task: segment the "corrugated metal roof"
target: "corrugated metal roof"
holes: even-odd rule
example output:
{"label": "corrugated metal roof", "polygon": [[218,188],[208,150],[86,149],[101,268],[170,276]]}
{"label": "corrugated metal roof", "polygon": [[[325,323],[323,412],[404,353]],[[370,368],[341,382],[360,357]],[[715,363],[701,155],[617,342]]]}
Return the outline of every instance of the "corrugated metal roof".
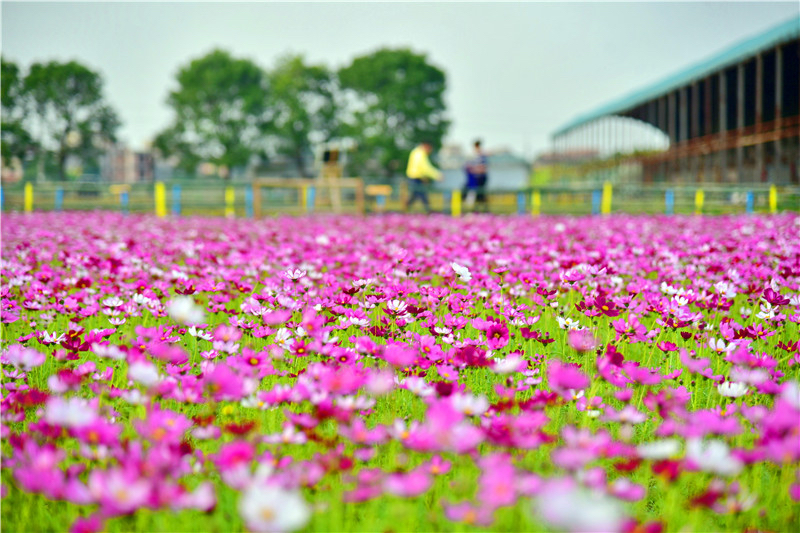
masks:
{"label": "corrugated metal roof", "polygon": [[800,37],[800,15],[783,23],[763,33],[745,40],[693,66],[679,72],[657,83],[636,91],[622,98],[579,116],[556,131],[552,136],[558,136],[580,126],[602,117],[617,114],[664,95],[676,89],[708,76],[755,55],[759,52]]}

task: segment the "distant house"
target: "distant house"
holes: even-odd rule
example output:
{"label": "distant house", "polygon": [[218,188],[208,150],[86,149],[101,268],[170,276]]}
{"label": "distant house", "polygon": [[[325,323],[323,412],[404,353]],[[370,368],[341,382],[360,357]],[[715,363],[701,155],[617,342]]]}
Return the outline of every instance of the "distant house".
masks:
{"label": "distant house", "polygon": [[132,183],[154,180],[155,161],[153,155],[149,152],[137,152],[122,144],[116,144],[109,147],[101,158],[100,165],[102,179],[116,183]]}
{"label": "distant house", "polygon": [[[514,190],[527,188],[529,184],[531,166],[525,159],[507,150],[488,152],[488,187],[489,191]],[[451,149],[447,153],[445,157],[440,156],[439,160],[444,176],[439,186],[445,189],[462,189],[466,180],[464,166],[472,155]]]}

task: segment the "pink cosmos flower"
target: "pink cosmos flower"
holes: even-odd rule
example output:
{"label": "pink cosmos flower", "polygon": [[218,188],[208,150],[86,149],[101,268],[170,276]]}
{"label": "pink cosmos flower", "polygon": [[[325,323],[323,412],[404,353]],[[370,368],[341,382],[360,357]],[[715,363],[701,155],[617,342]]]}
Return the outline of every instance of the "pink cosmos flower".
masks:
{"label": "pink cosmos flower", "polygon": [[45,362],[46,358],[45,354],[18,344],[14,344],[7,347],[0,355],[0,359],[3,363],[10,364],[17,368],[27,372],[33,368],[40,366]]}
{"label": "pink cosmos flower", "polygon": [[95,469],[91,471],[88,478],[88,488],[93,498],[100,504],[103,514],[107,516],[121,515],[131,513],[148,504],[153,486],[147,478],[141,477],[131,469],[113,468],[106,470]]}
{"label": "pink cosmos flower", "polygon": [[134,424],[141,435],[156,442],[175,443],[179,443],[182,439],[185,433],[192,425],[190,421],[183,415],[170,410],[162,409],[157,406],[149,412],[147,418],[143,421],[137,421]]}
{"label": "pink cosmos flower", "polygon": [[482,471],[479,482],[478,500],[489,509],[513,505],[517,500],[516,487],[516,473],[508,454],[492,454],[481,459],[479,464]]}
{"label": "pink cosmos flower", "polygon": [[394,473],[386,477],[383,486],[388,493],[403,497],[415,497],[428,491],[432,484],[432,480],[425,468],[421,467],[406,473]]}
{"label": "pink cosmos flower", "polygon": [[96,513],[87,517],[79,517],[75,519],[70,528],[70,533],[97,533],[101,531],[103,527],[103,520]]}
{"label": "pink cosmos flower", "polygon": [[567,336],[569,345],[575,350],[581,353],[592,351],[597,345],[597,341],[592,332],[586,329],[580,330],[569,330]]}
{"label": "pink cosmos flower", "polygon": [[547,369],[548,383],[552,390],[560,394],[565,397],[568,395],[570,389],[575,390],[579,390],[587,388],[591,382],[575,365],[563,363],[556,359],[549,361]]}
{"label": "pink cosmos flower", "polygon": [[456,522],[462,522],[471,525],[476,525],[485,527],[490,525],[494,522],[492,510],[484,507],[477,507],[467,502],[453,505],[445,503],[443,505],[445,516],[450,520]]}

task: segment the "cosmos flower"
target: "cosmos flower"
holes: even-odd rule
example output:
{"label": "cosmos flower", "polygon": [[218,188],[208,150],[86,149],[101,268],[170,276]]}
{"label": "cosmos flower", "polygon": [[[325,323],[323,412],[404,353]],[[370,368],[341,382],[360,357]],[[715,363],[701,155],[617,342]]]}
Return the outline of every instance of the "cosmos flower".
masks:
{"label": "cosmos flower", "polygon": [[471,281],[472,277],[470,270],[466,267],[459,265],[458,263],[452,262],[450,265],[456,274],[462,281],[467,282]]}
{"label": "cosmos flower", "polygon": [[261,485],[253,484],[242,493],[239,502],[239,510],[242,517],[249,530],[260,533],[285,532],[293,531],[303,528],[309,521],[311,512],[308,506],[298,492],[287,490],[272,484]]}
{"label": "cosmos flower", "polygon": [[724,476],[730,476],[738,474],[742,469],[744,465],[739,459],[732,455],[726,443],[720,440],[714,440],[704,441],[695,438],[687,440],[686,456],[687,460],[701,470]]}
{"label": "cosmos flower", "polygon": [[195,325],[203,323],[205,316],[203,309],[195,304],[194,299],[188,296],[178,296],[167,302],[167,312],[172,319],[182,324],[191,325]]}
{"label": "cosmos flower", "polygon": [[748,390],[747,384],[735,382],[724,382],[717,386],[717,390],[721,395],[726,397],[737,398],[742,396],[746,394]]}

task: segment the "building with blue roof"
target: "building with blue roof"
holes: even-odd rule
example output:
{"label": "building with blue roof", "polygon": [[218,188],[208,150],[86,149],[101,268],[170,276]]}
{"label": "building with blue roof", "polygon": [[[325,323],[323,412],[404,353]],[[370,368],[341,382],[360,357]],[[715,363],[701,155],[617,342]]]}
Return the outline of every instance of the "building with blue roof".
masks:
{"label": "building with blue roof", "polygon": [[578,151],[595,150],[603,156],[620,155],[627,161],[635,160],[640,164],[642,181],[748,183],[761,182],[797,184],[800,159],[800,15],[760,34],[756,35],[664,79],[574,118],[552,134],[554,153],[566,154]]}

